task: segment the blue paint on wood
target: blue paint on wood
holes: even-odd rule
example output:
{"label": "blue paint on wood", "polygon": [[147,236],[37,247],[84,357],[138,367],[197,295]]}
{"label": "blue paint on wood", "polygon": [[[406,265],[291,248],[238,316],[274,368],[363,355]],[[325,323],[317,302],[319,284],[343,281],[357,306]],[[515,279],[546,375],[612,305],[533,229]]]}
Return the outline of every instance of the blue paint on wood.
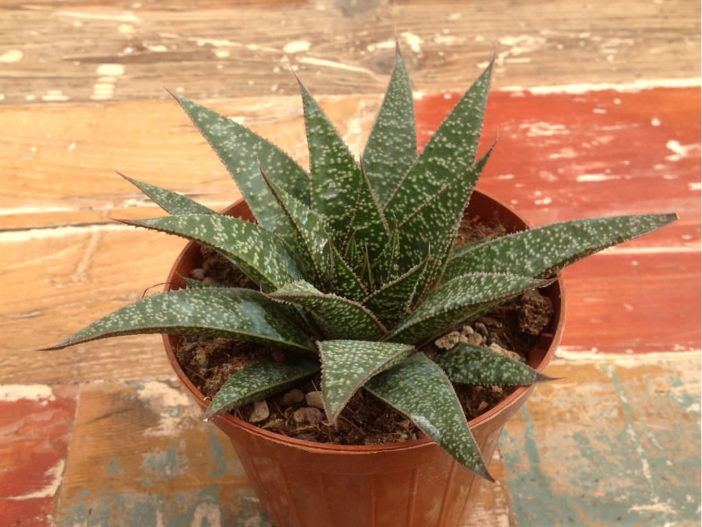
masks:
{"label": "blue paint on wood", "polygon": [[538,432],[531,414],[524,408],[521,412],[522,426],[508,426],[512,433],[505,431],[501,439],[501,450],[505,464],[513,512],[519,526],[614,525],[667,525],[696,524],[699,520],[700,500],[699,485],[700,471],[699,408],[696,398],[688,394],[680,379],[672,379],[671,385],[674,389],[664,393],[656,392],[643,381],[636,385],[636,391],[628,390],[611,365],[599,365],[612,384],[603,393],[612,392],[616,400],[592,399],[593,408],[582,408],[582,424],[578,420],[578,411],[573,411],[574,421],[554,423],[540,421]]}

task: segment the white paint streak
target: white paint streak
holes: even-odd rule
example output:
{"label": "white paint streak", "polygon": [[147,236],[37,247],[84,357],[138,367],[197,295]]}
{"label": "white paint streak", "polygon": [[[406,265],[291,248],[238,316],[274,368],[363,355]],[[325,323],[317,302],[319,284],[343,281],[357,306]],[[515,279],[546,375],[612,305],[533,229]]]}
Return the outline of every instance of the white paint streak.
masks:
{"label": "white paint streak", "polygon": [[226,58],[230,56],[230,51],[225,49],[221,49],[215,48],[213,51],[214,55],[218,58]]}
{"label": "white paint streak", "polygon": [[135,30],[134,26],[130,24],[120,24],[118,27],[118,31],[120,34],[129,35],[134,34]]}
{"label": "white paint streak", "polygon": [[676,140],[668,140],[665,147],[674,153],[665,158],[670,161],[678,161],[690,157],[694,152],[699,151],[701,145],[695,144],[683,145]]}
{"label": "white paint streak", "polygon": [[107,63],[105,64],[101,64],[96,68],[96,73],[101,76],[120,76],[124,74],[125,68],[124,64]]}
{"label": "white paint streak", "polygon": [[370,52],[374,52],[380,49],[394,49],[395,45],[395,41],[392,39],[389,39],[375,43],[369,44],[366,49]]}
{"label": "white paint streak", "polygon": [[372,71],[362,67],[350,65],[344,63],[323,59],[312,57],[300,57],[298,60],[299,63],[342,70],[369,74],[374,75]]}
{"label": "white paint streak", "polygon": [[614,180],[621,179],[620,176],[603,174],[599,173],[595,173],[591,174],[582,174],[577,176],[576,179],[577,182],[600,182],[610,180]]}
{"label": "white paint streak", "polygon": [[661,120],[658,118],[654,116],[651,120],[650,122],[652,126],[657,127],[661,125]]}
{"label": "white paint streak", "polygon": [[520,129],[527,130],[527,136],[532,137],[537,137],[559,135],[567,135],[569,132],[565,126],[561,124],[556,124],[544,122],[537,122],[535,123],[525,123],[520,125]]}
{"label": "white paint streak", "polygon": [[101,224],[103,225],[79,226],[70,226],[50,228],[41,228],[0,232],[0,243],[20,243],[32,240],[38,240],[62,238],[66,236],[79,235],[85,235],[93,232],[124,231],[128,228],[122,225],[110,224]]}
{"label": "white paint streak", "polygon": [[48,90],[46,95],[42,96],[41,99],[46,102],[60,102],[69,100],[69,97],[65,95],[59,90]]}
{"label": "white paint streak", "polygon": [[690,182],[692,183],[688,183],[688,189],[691,191],[700,191],[701,189],[701,183],[699,182]]}
{"label": "white paint streak", "polygon": [[130,12],[115,14],[91,13],[70,11],[61,11],[56,13],[57,16],[63,16],[67,17],[91,20],[100,20],[122,22],[129,22],[136,23],[141,22],[141,18]]}
{"label": "white paint streak", "polygon": [[464,42],[465,39],[461,37],[457,37],[452,35],[438,35],[432,40],[438,45],[453,45],[458,44]]}
{"label": "white paint streak", "polygon": [[46,471],[44,475],[50,480],[44,487],[33,492],[18,496],[10,496],[8,499],[17,501],[40,498],[49,498],[55,496],[56,493],[61,483],[64,471],[65,464],[65,460],[59,460],[55,465]]}
{"label": "white paint streak", "polygon": [[582,94],[595,91],[612,91],[626,93],[658,88],[691,88],[700,87],[701,83],[700,78],[665,78],[663,79],[641,79],[626,83],[586,83],[562,85],[524,87],[520,86],[509,86],[503,87],[498,91],[517,92],[527,92],[536,95],[567,94]]}
{"label": "white paint streak", "polygon": [[24,55],[21,50],[10,50],[0,55],[0,63],[12,63],[21,61]]}
{"label": "white paint streak", "polygon": [[421,37],[413,33],[409,32],[404,32],[399,35],[405,42],[410,49],[415,53],[421,53],[424,41]]}
{"label": "white paint streak", "polygon": [[653,365],[657,365],[664,361],[674,363],[681,360],[687,360],[692,359],[699,361],[701,350],[692,348],[675,351],[664,351],[636,354],[601,353],[596,349],[573,346],[559,346],[557,350],[554,362],[588,362],[607,363],[612,364],[618,367],[630,368]]}
{"label": "white paint streak", "polygon": [[153,45],[146,45],[146,48],[150,51],[158,53],[168,52],[168,48],[164,45],[160,44],[157,44]]}
{"label": "white paint streak", "polygon": [[283,52],[287,54],[293,54],[298,53],[305,52],[309,50],[311,46],[311,42],[304,40],[295,40],[289,42],[285,44],[283,48]]}
{"label": "white paint streak", "polygon": [[566,147],[556,152],[548,155],[548,159],[571,159],[576,157],[576,153],[574,149]]}
{"label": "white paint streak", "polygon": [[47,385],[35,384],[6,384],[0,386],[0,402],[16,402],[20,400],[41,401],[49,401],[55,399],[51,387]]}
{"label": "white paint streak", "polygon": [[539,205],[548,205],[552,203],[552,198],[548,197],[543,197],[545,198],[536,199],[534,202],[534,204]]}

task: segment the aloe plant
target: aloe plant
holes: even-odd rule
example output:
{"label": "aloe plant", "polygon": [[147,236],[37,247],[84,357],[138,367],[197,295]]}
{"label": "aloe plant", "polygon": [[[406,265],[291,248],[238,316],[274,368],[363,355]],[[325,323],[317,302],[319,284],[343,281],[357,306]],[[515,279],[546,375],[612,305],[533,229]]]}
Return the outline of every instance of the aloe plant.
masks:
{"label": "aloe plant", "polygon": [[259,361],[235,373],[212,399],[207,418],[289,388],[321,373],[323,400],[329,423],[333,423],[357,390],[365,389],[404,414],[462,464],[486,478],[491,478],[454,390],[454,384],[485,385],[529,385],[547,378],[520,362],[477,346],[459,345],[431,360],[421,346],[528,290],[547,285],[562,267],[614,244],[642,235],[675,220],[675,215],[645,215],[590,219],[557,224],[454,248],[454,242],[472,190],[491,153],[476,157],[493,64],[478,77],[418,156],[411,85],[399,50],[390,84],[359,164],[319,105],[300,83],[310,159],[309,174],[279,148],[237,123],[179,95],[173,95],[228,169],[256,217],[256,224],[218,214],[180,194],[130,179],[170,216],[123,223],[173,234],[215,249],[257,285],[260,290],[203,286],[189,282],[187,288],[146,298],[106,316],[52,348],[56,349],[101,338],[136,333],[197,334],[257,342],[285,350],[286,361]]}

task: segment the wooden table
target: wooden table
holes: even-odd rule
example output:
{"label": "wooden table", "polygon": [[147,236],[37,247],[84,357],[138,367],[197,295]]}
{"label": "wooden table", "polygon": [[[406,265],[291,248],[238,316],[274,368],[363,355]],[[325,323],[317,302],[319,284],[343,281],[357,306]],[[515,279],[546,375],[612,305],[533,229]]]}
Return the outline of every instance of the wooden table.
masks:
{"label": "wooden table", "polygon": [[700,361],[699,3],[693,1],[543,2],[461,2],[356,0],[200,2],[3,0],[0,4],[0,249],[4,270],[0,325],[0,525],[268,526],[231,447],[214,427],[200,422],[199,413],[174,381],[157,337],[131,337],[99,342],[53,353],[35,352],[161,283],[182,241],[116,224],[109,219],[153,216],[159,212],[112,170],[181,191],[213,207],[222,207],[239,196],[229,177],[162,87],[187,94],[256,129],[306,163],[301,110],[289,68],[301,75],[356,151],[364,143],[391,67],[393,34],[401,41],[415,84],[421,138],[425,140],[494,50],[498,64],[484,137],[489,142],[499,133],[499,145],[478,187],[519,209],[534,225],[594,215],[677,211],[681,220],[659,232],[575,264],[565,275],[569,299],[566,336],[549,373],[565,380],[540,387],[525,409],[508,425],[492,467],[499,483],[483,488],[480,503],[463,525],[514,526],[591,525],[698,525],[700,501],[699,477]]}

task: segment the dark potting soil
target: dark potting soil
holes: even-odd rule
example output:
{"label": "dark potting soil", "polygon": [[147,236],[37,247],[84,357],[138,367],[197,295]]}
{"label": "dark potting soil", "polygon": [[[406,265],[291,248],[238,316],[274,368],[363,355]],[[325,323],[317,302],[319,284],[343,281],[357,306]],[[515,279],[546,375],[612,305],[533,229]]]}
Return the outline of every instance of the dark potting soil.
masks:
{"label": "dark potting soil", "polygon": [[[335,427],[327,423],[319,400],[321,381],[319,375],[295,389],[270,397],[266,401],[247,405],[233,412],[237,416],[258,426],[291,437],[325,443],[352,445],[364,445],[400,442],[421,437],[423,433],[406,417],[364,390],[358,392],[342,412]],[[478,339],[482,345],[490,346],[499,351],[513,352],[524,360],[538,341],[540,333],[550,324],[553,313],[551,301],[537,290],[532,290],[492,311],[461,331],[447,335],[446,339]],[[179,339],[175,354],[184,371],[205,396],[211,398],[231,375],[247,364],[266,358],[281,361],[295,359],[291,353],[260,345],[219,338],[186,336]],[[219,285],[252,288],[257,287],[226,260],[210,249],[202,247],[202,266],[189,272],[191,278]],[[469,420],[492,408],[514,391],[515,387],[456,385],[454,387]],[[457,246],[503,235],[507,231],[497,220],[471,218],[462,223],[456,242]],[[431,358],[444,350],[431,343],[422,350]]]}

